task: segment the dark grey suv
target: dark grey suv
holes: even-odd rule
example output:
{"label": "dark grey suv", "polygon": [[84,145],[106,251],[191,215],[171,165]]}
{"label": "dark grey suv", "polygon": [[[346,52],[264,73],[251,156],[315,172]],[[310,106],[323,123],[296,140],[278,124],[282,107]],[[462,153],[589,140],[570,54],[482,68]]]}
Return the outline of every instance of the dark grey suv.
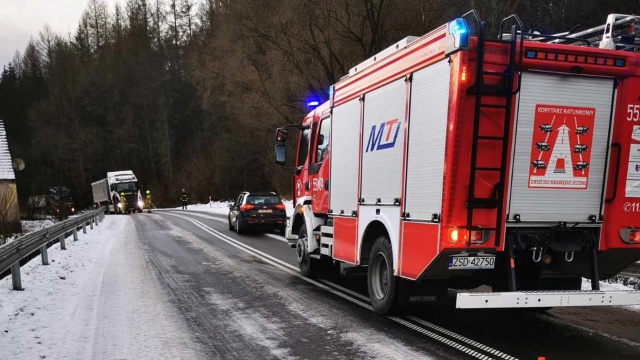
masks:
{"label": "dark grey suv", "polygon": [[243,192],[238,197],[234,203],[229,205],[230,210],[228,216],[229,230],[235,230],[239,235],[249,229],[253,229],[265,231],[272,230],[276,230],[282,235],[284,235],[286,226],[286,209],[279,196],[275,193],[255,193]]}

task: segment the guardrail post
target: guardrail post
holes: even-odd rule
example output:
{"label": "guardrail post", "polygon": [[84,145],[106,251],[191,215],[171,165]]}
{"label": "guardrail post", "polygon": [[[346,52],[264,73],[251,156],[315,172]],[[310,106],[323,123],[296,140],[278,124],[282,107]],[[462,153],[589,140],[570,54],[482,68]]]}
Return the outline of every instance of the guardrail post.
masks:
{"label": "guardrail post", "polygon": [[90,223],[90,229],[93,230],[94,224],[93,225],[93,220],[94,219],[90,220],[89,225]]}
{"label": "guardrail post", "polygon": [[14,264],[11,267],[12,280],[13,290],[23,290],[21,283],[20,265],[19,261]]}
{"label": "guardrail post", "polygon": [[82,227],[83,225],[83,234],[86,234],[87,233],[86,224],[87,223],[83,223]]}
{"label": "guardrail post", "polygon": [[47,249],[47,245],[46,243],[40,247],[41,257],[42,261],[42,265],[49,265],[48,254]]}
{"label": "guardrail post", "polygon": [[94,216],[93,221],[95,224],[95,226],[99,226],[99,222],[97,217],[95,217]]}
{"label": "guardrail post", "polygon": [[61,248],[62,250],[66,250],[65,234],[63,234],[59,236]]}
{"label": "guardrail post", "polygon": [[73,237],[74,241],[78,241],[78,238],[77,227],[74,227],[73,230]]}

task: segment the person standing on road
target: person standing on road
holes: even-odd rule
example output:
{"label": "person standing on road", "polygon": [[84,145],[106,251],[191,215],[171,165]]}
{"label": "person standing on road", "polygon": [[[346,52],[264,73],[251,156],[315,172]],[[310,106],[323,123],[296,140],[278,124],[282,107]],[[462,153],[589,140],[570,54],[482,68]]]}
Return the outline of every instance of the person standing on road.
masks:
{"label": "person standing on road", "polygon": [[127,203],[126,199],[125,194],[124,192],[121,192],[120,197],[121,211],[123,214],[126,213],[127,209]]}
{"label": "person standing on road", "polygon": [[146,190],[146,196],[145,201],[146,199],[146,206],[149,214],[150,212],[151,214],[151,209],[153,205],[152,202],[151,193],[150,195],[150,190]]}
{"label": "person standing on road", "polygon": [[185,189],[182,189],[181,200],[182,205],[182,209],[187,209],[188,197]]}

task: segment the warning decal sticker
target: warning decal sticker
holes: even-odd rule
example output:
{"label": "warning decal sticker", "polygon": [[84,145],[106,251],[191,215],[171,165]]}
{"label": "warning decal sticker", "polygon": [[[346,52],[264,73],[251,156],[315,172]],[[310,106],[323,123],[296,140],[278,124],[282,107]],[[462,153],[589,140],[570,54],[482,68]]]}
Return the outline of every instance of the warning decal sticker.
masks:
{"label": "warning decal sticker", "polygon": [[536,104],[529,171],[529,188],[541,188],[574,189],[579,190],[587,188],[592,140],[595,117],[595,108],[591,108]]}
{"label": "warning decal sticker", "polygon": [[625,193],[626,197],[640,198],[640,144],[630,144],[630,151],[626,184]]}

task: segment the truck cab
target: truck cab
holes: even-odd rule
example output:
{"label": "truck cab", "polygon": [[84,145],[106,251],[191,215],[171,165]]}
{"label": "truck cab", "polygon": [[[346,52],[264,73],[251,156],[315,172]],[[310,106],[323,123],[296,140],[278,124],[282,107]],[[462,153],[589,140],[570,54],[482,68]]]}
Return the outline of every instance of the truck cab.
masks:
{"label": "truck cab", "polygon": [[[117,172],[108,172],[107,176],[110,192],[110,199],[116,207],[116,213],[125,213],[133,211],[142,212],[144,205],[142,194],[137,178],[132,171],[119,171]],[[126,200],[126,205],[120,200],[123,193]]]}

